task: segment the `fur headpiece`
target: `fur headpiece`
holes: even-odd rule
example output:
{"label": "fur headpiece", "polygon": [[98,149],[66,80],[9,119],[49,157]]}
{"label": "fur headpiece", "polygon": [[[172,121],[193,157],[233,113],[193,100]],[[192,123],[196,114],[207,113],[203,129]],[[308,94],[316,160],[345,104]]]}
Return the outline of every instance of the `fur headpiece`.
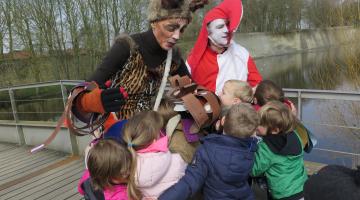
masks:
{"label": "fur headpiece", "polygon": [[190,21],[192,17],[191,18],[191,13],[196,11],[198,8],[202,8],[204,5],[208,3],[208,0],[150,0],[149,8],[148,13],[148,19],[151,24],[151,22],[160,21],[165,19],[176,18],[184,18],[189,20]]}

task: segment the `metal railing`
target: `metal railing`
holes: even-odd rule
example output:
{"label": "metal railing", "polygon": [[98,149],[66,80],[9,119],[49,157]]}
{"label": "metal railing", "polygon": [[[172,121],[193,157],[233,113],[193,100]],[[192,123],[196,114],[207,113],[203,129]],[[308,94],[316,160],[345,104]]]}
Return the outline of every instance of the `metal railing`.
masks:
{"label": "metal railing", "polygon": [[[64,109],[67,100],[68,94],[66,86],[73,86],[79,84],[82,80],[58,80],[60,81],[55,81],[38,83],[22,85],[15,86],[3,88],[0,88],[0,92],[8,92],[9,97],[9,101],[7,101],[11,103],[11,113],[13,117],[13,120],[6,120],[1,124],[11,125],[15,126],[17,131],[19,141],[17,142],[21,145],[26,145],[25,138],[23,130],[23,126],[32,126],[51,127],[55,127],[55,123],[33,123],[28,121],[24,121],[19,118],[19,112],[17,110],[17,101],[14,94],[15,91],[29,89],[34,88],[38,88],[54,86],[59,86],[59,90],[61,91],[61,97],[63,104]],[[70,136],[71,150],[74,155],[79,155],[79,151],[76,138],[74,135],[69,132]],[[28,99],[24,101],[31,101],[38,100],[40,99]],[[50,113],[56,114],[60,114],[56,112],[47,112]],[[1,102],[7,102],[6,100]],[[6,111],[1,113],[7,113]],[[25,114],[26,112],[20,112]],[[33,112],[27,112],[31,114]],[[44,100],[49,100],[48,98]]]}
{"label": "metal railing", "polygon": [[[44,82],[24,85],[12,86],[13,87],[0,88],[0,92],[7,92],[9,96],[9,101],[0,101],[1,102],[11,102],[11,111],[7,112],[0,112],[1,113],[8,113],[13,116],[13,120],[9,120],[5,121],[0,119],[0,124],[7,125],[15,126],[16,128],[19,140],[18,142],[21,146],[25,144],[25,139],[22,127],[27,126],[55,127],[55,121],[52,123],[48,123],[36,121],[31,122],[22,120],[19,116],[19,113],[33,113],[31,112],[17,112],[17,101],[19,101],[15,97],[14,92],[27,89],[34,88],[40,88],[52,86],[59,86],[59,91],[61,91],[61,97],[64,107],[67,99],[68,93],[66,86],[73,86],[83,81],[79,80],[59,80],[61,81]],[[303,116],[302,112],[304,100],[308,99],[331,100],[336,100],[351,101],[360,102],[360,93],[354,92],[347,92],[324,90],[295,89],[286,89],[285,87],[284,91],[286,96],[292,98],[297,98],[297,106],[298,116],[301,121]],[[326,149],[314,148],[322,151],[334,152],[347,155],[354,156],[358,160],[360,157],[360,152],[349,152],[335,151],[330,149]],[[79,151],[76,138],[73,134],[70,134],[70,140],[73,154],[77,155]],[[328,124],[315,123],[317,125],[330,126],[360,130],[360,127]],[[43,112],[41,113],[56,114],[60,115],[61,112]],[[25,99],[20,101],[35,101],[39,99]],[[46,99],[41,99],[39,100],[50,100],[53,98],[48,98]],[[304,122],[307,123],[312,123],[314,122]],[[359,165],[360,162],[356,161]]]}
{"label": "metal railing", "polygon": [[[302,114],[303,104],[304,100],[308,99],[327,100],[337,100],[346,101],[359,102],[359,108],[360,106],[360,93],[358,92],[332,91],[334,90],[321,90],[299,89],[292,89],[284,88],[285,96],[291,98],[297,98],[297,113],[298,117],[302,122],[307,124],[325,126],[339,128],[343,128],[355,130],[360,130],[360,124],[354,125],[352,126],[337,124],[321,123],[309,121],[304,121],[303,118],[303,112]],[[360,142],[357,148],[358,152],[348,152],[329,149],[315,147],[314,149],[324,152],[335,154],[345,155],[353,158],[352,166],[354,169],[358,165],[360,165]]]}

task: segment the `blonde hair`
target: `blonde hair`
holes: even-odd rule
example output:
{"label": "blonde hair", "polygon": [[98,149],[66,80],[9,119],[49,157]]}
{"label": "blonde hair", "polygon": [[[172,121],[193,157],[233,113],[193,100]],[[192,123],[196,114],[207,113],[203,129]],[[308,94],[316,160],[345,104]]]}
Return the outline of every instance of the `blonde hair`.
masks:
{"label": "blonde hair", "polygon": [[134,115],[133,117],[128,120],[124,127],[123,135],[123,139],[127,144],[130,152],[132,156],[132,160],[131,171],[128,186],[128,196],[134,200],[141,199],[142,195],[139,189],[137,188],[135,180],[135,175],[137,166],[136,151],[148,147],[155,140],[159,138],[161,129],[164,128],[165,124],[164,120],[161,114],[155,111],[150,110],[148,111],[143,111]]}
{"label": "blonde hair", "polygon": [[260,119],[259,118],[258,114],[250,104],[246,103],[242,103],[238,104],[232,105],[228,112],[225,116],[224,129],[224,131],[226,134],[234,137],[243,138],[249,137],[254,134],[255,131],[259,124]]}
{"label": "blonde hair", "polygon": [[257,102],[258,105],[261,106],[265,105],[266,103],[270,101],[275,100],[283,102],[285,101],[284,93],[281,87],[280,87],[270,80],[262,80],[258,85],[255,92],[254,97],[256,98]]}
{"label": "blonde hair", "polygon": [[129,177],[132,160],[131,154],[124,145],[122,145],[114,140],[108,139],[102,139],[95,144],[93,148],[89,151],[89,155],[88,159],[87,164],[91,179],[91,182],[95,190],[103,189],[107,187],[110,188],[112,187],[112,180],[117,178],[126,179]]}
{"label": "blonde hair", "polygon": [[297,122],[297,118],[295,116],[288,107],[281,102],[279,101],[268,101],[264,106],[263,105],[259,111],[260,117],[260,125],[266,127],[268,132],[266,133],[268,134],[273,130],[277,128],[279,129],[280,133],[284,134],[293,131],[295,127]]}
{"label": "blonde hair", "polygon": [[247,103],[253,103],[253,91],[252,89],[247,82],[239,80],[228,80],[224,83],[226,84],[230,84],[232,88],[232,91],[230,91],[234,97],[235,98],[239,98],[242,102]]}

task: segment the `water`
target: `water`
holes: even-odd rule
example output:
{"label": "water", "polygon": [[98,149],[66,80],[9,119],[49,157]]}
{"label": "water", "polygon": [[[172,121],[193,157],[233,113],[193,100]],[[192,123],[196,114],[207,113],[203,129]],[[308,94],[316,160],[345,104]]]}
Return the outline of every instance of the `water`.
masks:
{"label": "water", "polygon": [[[256,59],[257,66],[264,79],[269,79],[275,82],[283,88],[314,89],[331,90],[360,92],[360,48],[353,45],[338,47],[333,47],[325,49],[319,49],[308,52],[289,55],[269,57]],[[359,156],[348,154],[344,154],[339,152],[350,152],[356,154],[360,154],[360,101],[354,102],[348,101],[326,100],[314,100],[308,99],[302,102],[302,116],[306,126],[312,130],[319,142],[314,151],[309,154],[305,155],[306,160],[331,164],[340,164],[352,167],[360,164],[360,160]],[[341,128],[327,125],[344,126],[348,126],[352,128]],[[332,152],[322,150],[317,149],[327,149]],[[321,124],[327,124],[326,126]]]}
{"label": "water", "polygon": [[[256,59],[257,66],[264,79],[270,79],[285,88],[313,89],[334,90],[360,92],[360,48],[355,46],[332,47],[327,49],[320,49],[309,52],[280,56],[269,57]],[[305,155],[306,159],[312,161],[330,164],[341,164],[354,167],[356,164],[360,165],[360,160],[359,156],[324,151],[319,149],[328,149],[333,151],[350,152],[356,154],[360,154],[360,102],[354,102],[327,100],[305,100],[302,105],[303,120],[308,128],[311,129],[318,139],[318,144],[311,154]],[[15,90],[14,94],[17,106],[18,115],[20,120],[33,121],[31,120],[55,121],[59,118],[64,108],[60,89],[57,85],[52,87],[35,89],[21,90]],[[8,96],[8,91],[0,92],[0,120],[13,120],[10,100]],[[319,124],[341,125],[353,127],[353,129],[345,128],[338,128]],[[297,103],[295,99],[293,103]]]}

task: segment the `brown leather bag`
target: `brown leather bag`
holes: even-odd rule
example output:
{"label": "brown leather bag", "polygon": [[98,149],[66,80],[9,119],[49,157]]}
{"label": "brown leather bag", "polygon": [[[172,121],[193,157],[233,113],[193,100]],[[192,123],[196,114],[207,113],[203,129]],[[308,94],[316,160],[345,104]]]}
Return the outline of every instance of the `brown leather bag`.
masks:
{"label": "brown leather bag", "polygon": [[221,109],[220,102],[216,95],[212,92],[203,87],[196,84],[197,83],[192,83],[191,79],[187,76],[179,77],[181,76],[177,75],[169,78],[171,88],[167,94],[167,96],[173,103],[178,104],[183,104],[187,110],[193,117],[196,123],[197,129],[208,126],[217,120],[220,114]]}

